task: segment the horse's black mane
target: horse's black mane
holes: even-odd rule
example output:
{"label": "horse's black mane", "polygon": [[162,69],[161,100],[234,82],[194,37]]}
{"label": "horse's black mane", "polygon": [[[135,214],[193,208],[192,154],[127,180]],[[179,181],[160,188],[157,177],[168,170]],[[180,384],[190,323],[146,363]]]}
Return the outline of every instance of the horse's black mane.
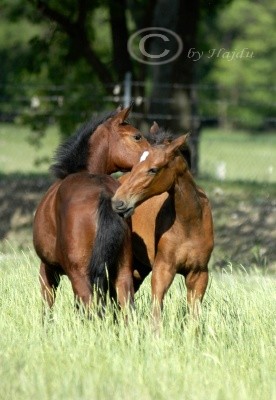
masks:
{"label": "horse's black mane", "polygon": [[174,137],[172,133],[168,130],[166,130],[163,128],[159,128],[157,132],[153,133],[149,133],[145,135],[146,138],[151,145],[155,146],[163,144],[165,142],[170,142],[172,141]]}
{"label": "horse's black mane", "polygon": [[88,141],[90,137],[99,125],[103,124],[107,119],[116,115],[117,111],[113,111],[102,114],[97,117],[90,120],[80,127],[73,136],[63,143],[57,148],[54,158],[54,162],[50,168],[55,177],[63,179],[68,175],[79,171],[85,169],[87,161],[88,153]]}
{"label": "horse's black mane", "polygon": [[[149,143],[154,146],[162,145],[165,142],[170,142],[175,138],[175,134],[174,136],[171,131],[163,129],[164,128],[159,128],[157,132],[153,133],[149,133],[145,136]],[[188,145],[185,145],[184,147],[180,149],[180,151],[182,155],[185,159],[187,163],[189,168],[191,169],[191,150]]]}

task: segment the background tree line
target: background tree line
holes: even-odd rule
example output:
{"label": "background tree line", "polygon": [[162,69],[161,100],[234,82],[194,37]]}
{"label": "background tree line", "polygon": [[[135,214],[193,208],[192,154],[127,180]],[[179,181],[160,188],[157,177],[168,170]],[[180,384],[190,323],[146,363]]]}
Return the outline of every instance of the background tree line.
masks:
{"label": "background tree line", "polygon": [[[215,0],[206,2],[202,0],[107,0],[101,1],[75,0],[3,0],[0,9],[0,54],[1,64],[0,75],[1,95],[0,112],[9,111],[9,104],[15,104],[21,98],[35,97],[41,100],[31,108],[27,102],[20,120],[31,125],[40,137],[49,122],[49,117],[53,114],[62,134],[72,134],[74,126],[94,111],[111,107],[115,86],[123,80],[126,72],[131,72],[133,80],[144,83],[136,85],[133,95],[150,99],[135,107],[138,111],[161,115],[168,114],[177,117],[160,123],[176,132],[193,131],[191,144],[194,149],[194,165],[197,165],[197,148],[204,115],[213,115],[220,123],[259,131],[273,125],[275,109],[274,99],[275,93],[275,43],[273,35],[276,5],[268,0]],[[153,26],[167,28],[177,33],[183,41],[183,50],[178,58],[170,64],[151,66],[137,62],[129,55],[126,42],[134,31]],[[158,54],[160,44],[156,38],[147,42],[147,47]],[[203,55],[199,60],[189,56],[190,49],[194,49]],[[47,101],[50,88],[54,101]],[[242,58],[235,56],[245,48]],[[202,90],[193,90],[199,84]],[[252,57],[245,57],[248,51]]]}

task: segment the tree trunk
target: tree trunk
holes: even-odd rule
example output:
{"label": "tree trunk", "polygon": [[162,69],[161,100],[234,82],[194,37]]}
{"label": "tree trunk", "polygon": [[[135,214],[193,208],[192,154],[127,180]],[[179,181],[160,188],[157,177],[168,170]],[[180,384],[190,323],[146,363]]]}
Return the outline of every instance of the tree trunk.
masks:
{"label": "tree trunk", "polygon": [[127,49],[128,33],[126,21],[126,16],[125,12],[126,8],[126,0],[109,0],[109,8],[111,28],[112,35],[113,53],[113,62],[115,69],[117,73],[117,78],[120,82],[124,79],[126,72],[131,72],[133,77],[133,70],[131,61],[130,56]]}
{"label": "tree trunk", "polygon": [[[192,165],[192,171],[197,175],[199,161],[198,152],[200,132],[200,120],[198,116],[198,109],[197,96],[195,84],[197,63],[187,56],[192,48],[197,49],[197,35],[198,29],[200,4],[199,0],[159,0],[156,5],[155,16],[152,26],[157,26],[169,29],[178,34],[182,41],[183,45],[183,50],[177,59],[167,64],[152,66],[153,88],[151,98],[151,105],[150,112],[154,114],[159,114],[168,115],[165,121],[160,121],[162,125],[167,125],[175,133],[184,133],[189,131],[191,134],[189,142],[192,153],[191,157]],[[153,39],[153,48],[152,53],[160,54],[163,50],[155,48],[163,44]],[[172,52],[176,51],[172,43],[166,41],[166,48]],[[168,116],[172,116],[171,120]]]}

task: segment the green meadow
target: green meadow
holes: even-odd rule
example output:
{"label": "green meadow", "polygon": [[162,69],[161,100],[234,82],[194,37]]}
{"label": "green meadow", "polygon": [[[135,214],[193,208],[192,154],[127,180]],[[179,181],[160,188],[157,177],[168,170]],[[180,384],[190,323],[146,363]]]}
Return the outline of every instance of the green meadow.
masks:
{"label": "green meadow", "polygon": [[200,170],[203,177],[216,178],[220,178],[219,174],[224,172],[224,180],[229,181],[252,181],[262,183],[276,183],[276,137],[275,133],[267,133],[251,134],[247,132],[240,131],[234,133],[228,130],[206,129],[203,132],[200,144]]}
{"label": "green meadow", "polygon": [[53,321],[41,325],[41,302],[38,284],[36,256],[31,252],[27,254],[13,255],[2,258],[0,272],[1,299],[0,374],[0,398],[7,400],[27,400],[31,399],[52,400],[120,399],[127,400],[167,399],[270,400],[276,398],[276,378],[275,374],[276,356],[275,348],[276,282],[274,278],[257,273],[249,274],[242,270],[233,274],[230,269],[211,274],[210,282],[202,308],[202,316],[198,326],[186,316],[185,288],[182,280],[176,279],[166,298],[162,327],[159,336],[153,333],[150,318],[150,288],[148,280],[136,297],[136,309],[126,324],[120,314],[115,324],[111,305],[107,310],[105,318],[101,319],[95,316],[90,320],[84,320],[74,311],[72,291],[67,278],[63,279],[54,309]]}
{"label": "green meadow", "polygon": [[[114,306],[108,305],[105,317],[101,319],[94,315],[91,320],[84,319],[74,310],[72,289],[66,276],[62,279],[53,313],[53,321],[42,324],[42,310],[38,279],[39,261],[32,248],[31,231],[31,212],[27,219],[15,194],[17,190],[24,195],[24,202],[31,203],[30,210],[46,189],[42,184],[48,177],[47,173],[50,159],[60,139],[53,127],[43,140],[41,148],[35,148],[26,141],[29,135],[26,129],[14,126],[0,125],[0,194],[2,219],[17,200],[12,217],[11,234],[0,242],[0,362],[0,400],[105,400],[109,399],[120,400],[271,400],[276,399],[276,322],[276,278],[258,253],[254,266],[249,255],[257,249],[244,250],[243,257],[248,258],[246,268],[230,259],[227,267],[218,269],[212,259],[209,285],[203,303],[200,321],[196,324],[186,313],[186,288],[180,276],[175,280],[166,297],[162,324],[159,336],[153,332],[150,316],[150,282],[148,278],[136,296],[136,309],[129,314],[127,325],[119,312],[114,323]],[[263,198],[271,204],[276,194],[275,156],[276,143],[274,135],[251,136],[242,131],[234,135],[224,131],[208,130],[203,133],[201,145],[201,183],[213,197],[215,226],[225,244],[213,253],[225,258],[226,249],[231,247],[238,260],[242,260],[239,245],[241,241],[235,225],[237,218],[233,216],[233,241],[226,241],[228,234],[224,228],[232,217],[230,210],[236,210],[241,219],[250,199],[254,198],[251,215],[255,215],[255,205],[262,205]],[[35,197],[20,185],[26,179],[42,185]],[[218,164],[224,162],[224,182],[214,181],[218,168]],[[6,199],[5,195],[16,176],[17,183]],[[270,228],[264,237],[271,248],[268,236],[276,233]],[[247,178],[251,183],[238,183]],[[33,162],[48,159],[44,164]],[[260,236],[265,227],[260,224]]]}
{"label": "green meadow", "polygon": [[[275,133],[269,133],[251,134],[247,132],[240,131],[234,133],[226,130],[212,129],[204,129],[202,135],[200,146],[200,169],[201,177],[214,179],[218,177],[220,167],[225,170],[225,181],[250,181],[262,183],[276,183],[276,163],[275,159],[276,145],[276,137]],[[13,173],[20,172],[36,174],[47,172],[52,155],[59,142],[59,138],[58,133],[55,127],[50,127],[41,141],[40,147],[31,146],[32,136],[28,130],[22,126],[2,124],[0,127],[0,173]]]}
{"label": "green meadow", "polygon": [[59,143],[59,138],[57,130],[53,127],[48,129],[47,134],[42,139],[39,147],[33,145],[33,137],[28,129],[19,125],[13,124],[0,124],[0,174],[22,173],[27,174],[35,174],[44,173],[48,171],[49,164],[56,148]]}

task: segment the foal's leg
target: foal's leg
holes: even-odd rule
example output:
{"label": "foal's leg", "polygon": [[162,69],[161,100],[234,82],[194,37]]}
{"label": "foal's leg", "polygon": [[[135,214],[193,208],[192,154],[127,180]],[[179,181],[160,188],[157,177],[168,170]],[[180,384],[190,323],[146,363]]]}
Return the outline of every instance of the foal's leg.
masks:
{"label": "foal's leg", "polygon": [[40,274],[39,278],[41,286],[41,291],[43,299],[44,299],[43,304],[43,319],[44,319],[46,311],[45,305],[47,304],[50,309],[52,308],[55,300],[56,295],[56,291],[60,281],[60,274],[55,268],[48,265],[43,262],[41,262],[40,269]]}
{"label": "foal's leg", "polygon": [[161,318],[161,314],[163,307],[163,303],[164,297],[172,282],[175,276],[175,271],[168,262],[167,262],[157,257],[154,263],[152,274],[151,282],[152,294],[153,320],[155,329],[159,329],[160,322]]}
{"label": "foal's leg", "polygon": [[192,316],[197,319],[199,316],[201,307],[201,303],[207,287],[208,283],[208,271],[207,267],[203,269],[198,269],[189,271],[185,276],[185,281],[187,289],[187,300],[188,306]]}
{"label": "foal's leg", "polygon": [[139,289],[144,280],[151,271],[151,267],[141,262],[135,257],[133,263],[134,265],[133,270],[134,268],[133,275],[134,292],[136,293]]}

